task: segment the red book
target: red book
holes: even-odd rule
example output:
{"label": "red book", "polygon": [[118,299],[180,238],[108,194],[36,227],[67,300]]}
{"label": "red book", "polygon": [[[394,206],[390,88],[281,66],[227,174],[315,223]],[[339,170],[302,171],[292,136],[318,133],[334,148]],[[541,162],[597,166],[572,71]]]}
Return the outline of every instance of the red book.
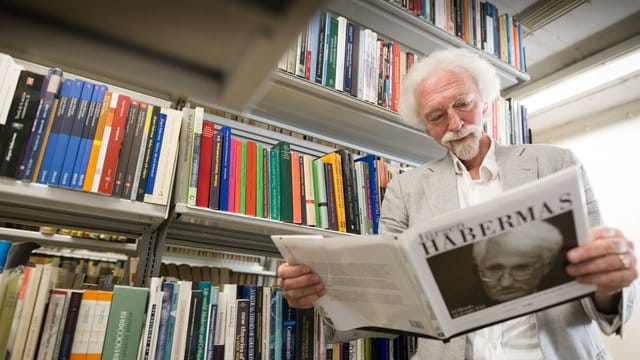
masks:
{"label": "red book", "polygon": [[234,213],[241,213],[241,207],[240,203],[241,195],[241,187],[244,187],[246,185],[241,183],[242,173],[241,175],[242,169],[242,142],[238,140],[236,144],[235,151],[235,188]]}
{"label": "red book", "polygon": [[291,152],[291,181],[292,185],[293,215],[293,223],[300,224],[302,223],[302,205],[301,200],[300,175],[300,169],[299,162],[300,154]]}
{"label": "red book", "polygon": [[236,178],[237,174],[236,169],[236,149],[238,146],[239,141],[233,138],[232,137],[230,146],[229,169],[229,176],[228,199],[228,204],[227,211],[232,212],[236,212],[235,200],[236,186]]}
{"label": "red book", "polygon": [[113,188],[120,150],[122,143],[126,122],[131,102],[131,97],[124,95],[119,95],[112,124],[110,136],[104,161],[102,171],[98,192],[107,195],[111,195]]}
{"label": "red book", "polygon": [[196,206],[207,208],[209,204],[210,184],[212,160],[214,131],[214,123],[209,121],[203,121],[201,139],[199,162],[197,187],[196,198]]}
{"label": "red book", "polygon": [[247,215],[256,216],[256,184],[257,144],[252,141],[248,141],[246,147],[246,167],[245,202],[245,214]]}

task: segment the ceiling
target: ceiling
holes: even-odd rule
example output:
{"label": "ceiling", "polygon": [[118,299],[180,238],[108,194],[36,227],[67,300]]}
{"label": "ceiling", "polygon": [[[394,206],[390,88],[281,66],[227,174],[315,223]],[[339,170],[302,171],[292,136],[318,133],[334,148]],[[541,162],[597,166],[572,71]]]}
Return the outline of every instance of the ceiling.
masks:
{"label": "ceiling", "polygon": [[[568,75],[611,59],[633,48],[640,48],[640,0],[591,0],[583,4],[525,38],[527,65],[531,80],[507,90],[504,94],[508,96],[522,97],[535,91]],[[529,115],[529,125],[532,129],[536,142],[548,142],[561,135],[577,131],[583,131],[627,118],[640,115],[640,71],[624,78],[568,100],[556,105]],[[500,0],[494,2],[501,12],[516,14],[537,1],[529,0]]]}

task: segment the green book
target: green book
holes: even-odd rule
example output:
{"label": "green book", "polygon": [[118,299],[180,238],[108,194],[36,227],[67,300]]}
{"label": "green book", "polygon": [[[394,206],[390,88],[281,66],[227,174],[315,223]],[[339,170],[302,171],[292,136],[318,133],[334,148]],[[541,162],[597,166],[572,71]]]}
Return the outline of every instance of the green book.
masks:
{"label": "green book", "polygon": [[136,360],[142,333],[143,326],[145,319],[145,313],[149,289],[116,285],[113,291],[113,296],[107,325],[106,334],[102,355],[102,358],[107,359]]}
{"label": "green book", "polygon": [[327,69],[326,82],[325,86],[333,88],[335,87],[336,73],[337,55],[338,33],[338,22],[337,17],[331,16],[331,20],[328,37],[328,44],[329,48],[327,56]]}
{"label": "green book", "polygon": [[247,142],[241,142],[241,158],[240,181],[240,189],[235,189],[240,191],[240,202],[239,206],[241,214],[246,214],[246,178],[247,166],[246,162],[247,158]]}
{"label": "green book", "polygon": [[256,183],[255,181],[256,189],[256,207],[255,211],[256,213],[256,217],[261,218],[263,217],[263,154],[262,145],[258,144],[256,146]]}
{"label": "green book", "polygon": [[278,151],[273,147],[269,152],[269,185],[270,193],[269,191],[270,205],[270,213],[271,219],[278,220],[280,219],[280,184],[279,180],[280,176],[279,157]]}
{"label": "green book", "polygon": [[278,154],[279,179],[278,177],[280,192],[280,220],[287,222],[293,222],[293,203],[291,165],[291,154],[290,145],[288,142],[280,141],[274,147]]}

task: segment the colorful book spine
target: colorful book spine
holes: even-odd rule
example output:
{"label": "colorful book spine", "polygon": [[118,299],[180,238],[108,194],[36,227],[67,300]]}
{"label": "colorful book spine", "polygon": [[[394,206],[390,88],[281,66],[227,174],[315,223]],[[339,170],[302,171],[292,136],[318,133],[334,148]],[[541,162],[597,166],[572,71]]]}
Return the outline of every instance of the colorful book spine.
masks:
{"label": "colorful book spine", "polygon": [[280,213],[280,220],[287,222],[293,222],[293,201],[291,175],[291,152],[289,143],[282,141],[272,147],[277,151],[278,156],[276,164],[279,166],[279,178],[275,179],[280,182],[279,189],[280,197],[279,201]]}
{"label": "colorful book spine", "polygon": [[[140,185],[143,180],[143,169],[146,163],[148,167],[148,162],[144,162],[148,160],[147,149],[150,134],[151,134],[152,121],[154,118],[154,110],[158,108],[148,103],[142,133],[141,140],[138,147],[138,156],[133,177],[133,183],[131,187],[130,200],[136,200],[140,191]],[[153,126],[155,126],[154,122]]]}
{"label": "colorful book spine", "polygon": [[109,291],[99,291],[93,315],[92,325],[87,348],[86,360],[100,360],[102,357],[102,351],[105,339],[111,305],[113,298],[113,292]]}
{"label": "colorful book spine", "polygon": [[152,150],[149,165],[148,175],[145,188],[144,202],[150,202],[155,188],[155,180],[160,158],[160,154],[162,147],[162,141],[167,119],[167,114],[161,112],[158,117],[157,127],[153,141]]}
{"label": "colorful book spine", "polygon": [[125,169],[121,194],[121,197],[125,199],[132,199],[132,193],[137,192],[137,187],[134,188],[137,176],[139,178],[139,173],[138,169],[141,162],[139,159],[144,158],[144,151],[141,150],[145,131],[145,127],[148,123],[148,118],[147,114],[149,110],[149,105],[145,103],[140,102],[133,130],[133,135],[130,150]]}
{"label": "colorful book spine", "polygon": [[58,95],[62,81],[62,70],[55,68],[50,68],[45,81],[46,86],[41,93],[42,94],[39,107],[37,113],[28,141],[26,145],[23,157],[17,173],[16,178],[20,180],[32,181],[34,177],[37,160],[43,148],[43,145],[53,105]]}
{"label": "colorful book spine", "polygon": [[231,149],[231,128],[224,126],[220,129],[221,139],[221,149],[220,182],[220,193],[219,191],[220,204],[219,209],[225,211],[229,211],[228,192],[229,194],[229,173]]}
{"label": "colorful book spine", "polygon": [[203,121],[202,126],[199,169],[197,183],[197,188],[195,205],[201,207],[208,208],[209,204],[209,198],[210,192],[212,160],[214,148],[214,123],[209,121]]}
{"label": "colorful book spine", "polygon": [[138,100],[132,99],[126,117],[124,124],[124,132],[120,146],[120,150],[117,158],[111,195],[118,197],[121,197],[123,191],[125,178],[125,173],[127,169],[132,147],[135,130],[137,126],[138,113],[140,108],[141,103]]}
{"label": "colorful book spine", "polygon": [[144,201],[145,197],[147,184],[151,168],[151,164],[153,156],[156,137],[158,132],[160,113],[161,108],[158,106],[153,106],[153,109],[148,109],[148,113],[150,113],[149,131],[144,148],[144,157],[141,168],[135,200],[140,201]]}
{"label": "colorful book spine", "polygon": [[210,179],[211,183],[210,187],[209,204],[209,208],[217,210],[220,209],[220,190],[221,174],[222,152],[222,135],[219,131],[214,132],[213,149],[212,160],[211,177]]}
{"label": "colorful book spine", "polygon": [[98,188],[98,192],[103,194],[112,195],[114,185],[120,152],[123,140],[126,122],[131,102],[131,98],[125,95],[118,95],[117,104],[115,110],[108,143],[102,145],[107,147],[104,160],[102,167],[100,180]]}
{"label": "colorful book spine", "polygon": [[246,198],[246,142],[242,141],[239,141],[236,150],[236,165],[235,208],[235,213],[245,214]]}
{"label": "colorful book spine", "polygon": [[269,208],[270,218],[276,220],[280,220],[280,166],[279,155],[277,150],[272,147],[269,151],[269,202],[270,206]]}
{"label": "colorful book spine", "polygon": [[246,144],[245,181],[245,201],[244,214],[252,216],[256,216],[256,195],[257,155],[257,144],[252,141],[248,141]]}
{"label": "colorful book spine", "polygon": [[357,159],[354,161],[359,161],[365,163],[368,169],[368,178],[370,193],[371,213],[373,217],[373,233],[376,234],[378,233],[378,228],[380,213],[378,198],[378,177],[376,165],[376,156],[371,154]]}
{"label": "colorful book spine", "polygon": [[292,222],[298,224],[302,224],[302,208],[303,204],[301,202],[301,176],[299,164],[300,154],[293,151],[290,155],[291,183],[292,201]]}
{"label": "colorful book spine", "polygon": [[116,285],[113,291],[113,297],[108,321],[107,325],[106,336],[102,355],[104,359],[136,360],[143,327],[145,310],[149,291],[147,288],[140,288]]}
{"label": "colorful book spine", "polygon": [[192,137],[191,161],[190,166],[190,178],[187,197],[187,205],[196,205],[196,199],[197,195],[200,164],[201,147],[203,123],[203,108],[197,108],[194,113],[194,121]]}
{"label": "colorful book spine", "polygon": [[79,149],[82,136],[87,118],[95,86],[96,85],[90,82],[84,82],[81,94],[78,102],[76,115],[73,120],[71,130],[69,134],[67,146],[61,171],[59,186],[66,187],[71,187],[71,183],[74,165],[79,154]]}
{"label": "colorful book spine", "polygon": [[86,180],[85,182],[91,192],[98,192],[98,191],[102,177],[102,172],[108,148],[109,140],[111,136],[111,131],[119,96],[117,93],[112,93],[110,101],[106,110],[106,114],[101,114],[105,116],[105,122],[102,136],[98,145],[94,139],[94,150],[97,146],[97,153],[95,161],[95,169],[93,172],[93,179],[89,185]]}
{"label": "colorful book spine", "polygon": [[100,123],[100,117],[104,103],[104,99],[107,88],[105,85],[96,85],[93,94],[83,132],[79,148],[79,152],[72,175],[71,187],[77,189],[83,189],[89,161],[92,151],[93,142]]}
{"label": "colorful book spine", "polygon": [[261,144],[256,144],[256,156],[255,185],[254,189],[256,195],[255,200],[255,216],[261,218],[264,216],[264,208],[263,204],[265,193],[263,188],[264,176],[264,165],[263,148]]}
{"label": "colorful book spine", "polygon": [[236,196],[236,183],[237,169],[236,171],[237,163],[236,158],[237,156],[238,140],[233,138],[229,141],[231,142],[229,149],[230,154],[229,156],[228,185],[227,200],[228,212],[236,212],[236,201],[235,203]]}

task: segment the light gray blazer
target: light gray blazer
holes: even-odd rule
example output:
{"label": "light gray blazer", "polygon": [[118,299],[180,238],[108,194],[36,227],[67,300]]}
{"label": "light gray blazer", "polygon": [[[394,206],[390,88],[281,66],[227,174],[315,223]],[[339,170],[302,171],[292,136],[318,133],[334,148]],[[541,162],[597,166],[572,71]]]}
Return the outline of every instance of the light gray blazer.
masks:
{"label": "light gray blazer", "polygon": [[[545,359],[605,359],[609,357],[597,331],[596,323],[606,335],[613,333],[622,334],[622,324],[630,318],[638,291],[637,282],[624,290],[619,312],[614,319],[605,319],[603,314],[598,313],[589,297],[542,311],[535,314],[538,326],[539,342]],[[387,187],[381,209],[380,232],[401,232],[410,227],[425,222],[437,215],[459,208],[457,184],[452,160],[447,154],[444,158],[429,162],[415,169],[394,177]],[[500,171],[501,181],[505,190],[527,183],[572,165],[580,164],[571,151],[545,145],[524,145],[502,146],[496,144],[495,155]],[[466,336],[460,336],[445,344],[439,341],[419,339],[416,358],[451,359],[464,359],[466,344]],[[598,206],[584,171],[581,166],[584,188],[591,226],[599,225],[601,221]]]}

